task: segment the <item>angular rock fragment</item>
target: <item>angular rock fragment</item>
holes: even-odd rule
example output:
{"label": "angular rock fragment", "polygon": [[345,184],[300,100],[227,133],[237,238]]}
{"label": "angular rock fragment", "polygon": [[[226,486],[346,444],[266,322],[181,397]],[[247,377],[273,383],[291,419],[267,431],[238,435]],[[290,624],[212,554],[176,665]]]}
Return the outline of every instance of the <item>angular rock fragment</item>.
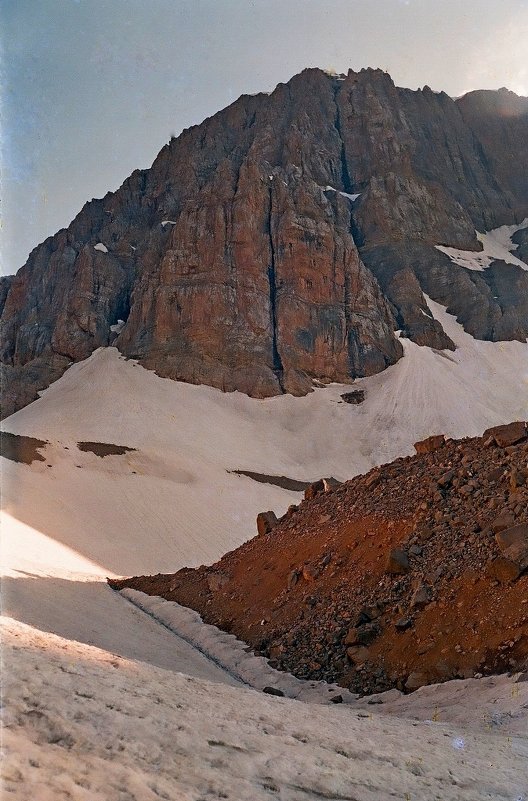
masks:
{"label": "angular rock fragment", "polygon": [[498,447],[504,448],[518,443],[527,438],[528,434],[526,421],[517,421],[511,423],[494,427],[486,430],[483,435],[484,439],[492,438]]}
{"label": "angular rock fragment", "polygon": [[257,531],[259,535],[265,535],[269,534],[278,523],[278,519],[273,511],[269,511],[265,512],[262,512],[257,515]]}
{"label": "angular rock fragment", "polygon": [[430,453],[436,450],[444,445],[445,441],[445,435],[442,434],[438,435],[434,435],[422,440],[415,443],[414,446],[418,454],[425,454]]}
{"label": "angular rock fragment", "polygon": [[398,549],[392,549],[388,555],[385,568],[385,572],[389,574],[395,575],[408,573],[410,569],[409,559],[405,551]]}

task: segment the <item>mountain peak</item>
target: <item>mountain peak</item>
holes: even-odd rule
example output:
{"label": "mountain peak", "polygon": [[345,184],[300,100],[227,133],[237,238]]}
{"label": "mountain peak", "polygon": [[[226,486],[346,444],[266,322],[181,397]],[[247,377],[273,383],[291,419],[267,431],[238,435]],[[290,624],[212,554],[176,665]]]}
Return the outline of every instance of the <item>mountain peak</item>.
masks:
{"label": "mountain peak", "polygon": [[[306,394],[315,382],[346,382],[381,371],[401,358],[403,350],[395,329],[423,346],[453,349],[452,340],[429,315],[423,292],[449,307],[472,335],[486,339],[525,339],[528,334],[528,278],[525,234],[517,228],[528,214],[527,116],[505,112],[526,102],[510,93],[473,92],[454,103],[443,94],[397,88],[384,70],[368,68],[336,76],[312,66],[266,95],[246,96],[166,144],[149,170],[135,171],[117,191],[86,205],[70,226],[38,246],[14,279],[3,286],[2,347],[6,414],[22,406],[72,362],[86,358],[95,348],[112,344],[164,376],[265,397],[283,392]],[[505,268],[494,256],[483,269],[464,267],[483,248],[474,230],[482,232],[509,225],[516,241],[505,238]],[[515,262],[506,255],[517,246]],[[470,256],[450,258],[453,250]]]}

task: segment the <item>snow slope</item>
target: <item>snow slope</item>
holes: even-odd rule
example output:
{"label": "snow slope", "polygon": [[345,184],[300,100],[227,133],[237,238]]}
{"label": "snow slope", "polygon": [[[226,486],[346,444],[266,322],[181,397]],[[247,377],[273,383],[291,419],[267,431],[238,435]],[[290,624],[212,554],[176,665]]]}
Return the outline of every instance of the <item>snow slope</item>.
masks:
{"label": "snow slope", "polygon": [[166,669],[189,672],[202,678],[234,684],[239,682],[196,650],[111,590],[105,582],[106,571],[69,548],[5,514],[2,520],[2,608],[4,614],[10,614],[41,630],[54,633],[73,640],[80,640],[131,659],[139,659]]}
{"label": "snow slope", "polygon": [[[473,340],[439,305],[430,302],[430,308],[459,347],[455,353],[431,351],[404,340],[405,358],[381,374],[355,383],[366,390],[366,401],[358,407],[340,402],[341,386],[319,389],[305,398],[280,397],[263,401],[161,379],[111,348],[98,351],[84,362],[73,366],[35,402],[3,422],[7,431],[48,440],[44,460],[27,465],[2,459],[4,511],[2,521],[2,602],[7,628],[4,650],[8,695],[12,705],[6,720],[6,787],[18,798],[124,799],[229,797],[239,799],[393,798],[528,798],[518,761],[526,751],[512,678],[490,687],[485,698],[472,687],[456,688],[424,688],[408,700],[396,697],[384,708],[404,717],[436,718],[436,709],[475,725],[475,709],[488,723],[484,734],[376,716],[371,711],[309,706],[227,686],[238,683],[229,671],[107,587],[104,576],[173,570],[213,560],[254,534],[255,513],[270,507],[281,513],[298,495],[227,471],[242,469],[312,481],[324,474],[345,478],[412,450],[411,442],[438,431],[454,436],[478,434],[491,424],[528,417],[528,345],[519,342],[489,343]],[[77,447],[79,440],[111,443],[137,449],[103,458]],[[495,725],[512,736],[499,738],[493,732]]]}
{"label": "snow slope", "polygon": [[[238,393],[225,394],[216,389],[165,380],[122,357],[114,348],[100,349],[87,360],[73,366],[35,402],[4,421],[8,431],[49,440],[45,460],[28,466],[3,460],[5,507],[11,516],[80,553],[109,572],[120,574],[166,571],[214,560],[255,533],[255,513],[270,507],[281,513],[299,494],[227,472],[236,468],[312,481],[327,474],[343,480],[401,455],[413,453],[412,442],[439,431],[451,436],[478,435],[488,426],[528,416],[528,344],[517,342],[490,343],[473,339],[437,304],[430,302],[431,308],[459,349],[439,353],[402,339],[406,355],[397,364],[377,375],[354,383],[366,390],[366,401],[357,407],[340,402],[340,393],[348,388],[335,385],[296,399],[289,395],[259,401]],[[76,448],[78,440],[92,440],[137,448],[121,456],[100,457]]]}
{"label": "snow slope", "polygon": [[3,627],[7,706],[3,715],[3,789],[18,801],[56,801],[59,797],[81,801],[159,801],[197,801],[203,799],[310,801],[321,798],[354,801],[388,801],[394,799],[477,801],[486,799],[526,801],[528,791],[526,770],[527,740],[521,736],[501,737],[491,732],[471,731],[437,722],[412,722],[344,706],[319,707],[216,684],[115,657],[98,649],[45,634],[8,619]]}
{"label": "snow slope", "polygon": [[[7,612],[27,621],[31,594],[35,594],[34,623],[46,626],[46,577],[54,579],[67,600],[70,596],[68,582],[96,576],[175,571],[182,566],[211,562],[255,534],[255,514],[270,507],[281,514],[299,494],[227,472],[238,468],[310,481],[327,474],[343,480],[376,464],[413,452],[411,442],[439,431],[451,436],[476,435],[492,424],[528,417],[528,344],[516,342],[493,343],[474,340],[439,306],[431,301],[430,308],[459,347],[456,352],[436,352],[403,339],[405,357],[381,374],[355,382],[366,389],[366,401],[357,407],[340,402],[341,386],[318,389],[302,399],[285,396],[260,401],[238,393],[225,394],[216,389],[164,380],[123,357],[113,348],[102,349],[70,369],[37,400],[5,421],[7,431],[49,440],[44,460],[25,465],[2,459],[4,516],[4,567],[11,575],[5,590]],[[124,455],[100,457],[76,448],[81,439],[136,447]],[[67,631],[55,627],[57,610],[50,609],[49,629],[63,635]],[[98,643],[87,631],[85,641]]]}

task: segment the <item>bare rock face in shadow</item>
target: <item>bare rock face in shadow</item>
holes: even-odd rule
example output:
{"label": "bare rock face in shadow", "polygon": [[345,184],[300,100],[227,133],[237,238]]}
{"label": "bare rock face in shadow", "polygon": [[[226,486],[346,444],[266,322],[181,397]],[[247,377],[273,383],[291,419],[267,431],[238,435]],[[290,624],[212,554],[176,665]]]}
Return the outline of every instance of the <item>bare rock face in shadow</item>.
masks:
{"label": "bare rock face in shadow", "polygon": [[365,390],[361,389],[357,389],[346,393],[341,394],[341,399],[345,402],[349,404],[355,405],[359,405],[365,401]]}

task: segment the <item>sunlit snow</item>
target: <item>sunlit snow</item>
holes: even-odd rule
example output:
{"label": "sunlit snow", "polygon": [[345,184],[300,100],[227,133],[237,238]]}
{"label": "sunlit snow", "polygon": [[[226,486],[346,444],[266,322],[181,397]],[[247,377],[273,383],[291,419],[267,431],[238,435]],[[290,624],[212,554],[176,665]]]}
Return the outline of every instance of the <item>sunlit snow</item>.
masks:
{"label": "sunlit snow", "polygon": [[[367,389],[367,400],[356,408],[340,401],[344,386],[332,385],[302,398],[284,396],[263,400],[160,378],[112,348],[102,348],[72,367],[34,402],[3,422],[6,430],[47,440],[45,460],[26,465],[3,459],[2,600],[6,620],[4,690],[10,704],[3,717],[5,781],[19,799],[57,798],[75,786],[72,797],[98,799],[218,796],[228,791],[233,798],[269,798],[268,787],[294,788],[283,797],[311,800],[338,797],[385,798],[388,788],[400,798],[473,800],[492,797],[523,797],[527,686],[507,677],[455,682],[423,688],[408,698],[395,691],[383,705],[324,707],[269,697],[241,687],[228,666],[260,667],[224,634],[215,635],[214,654],[207,656],[212,632],[202,631],[194,613],[177,614],[170,603],[148,598],[148,615],[105,584],[106,575],[172,572],[183,566],[211,562],[254,535],[256,512],[271,508],[280,514],[300,495],[227,472],[242,469],[311,480],[327,474],[343,479],[413,450],[411,443],[435,432],[453,436],[480,434],[489,425],[528,417],[528,344],[476,341],[439,305],[427,299],[430,310],[459,348],[454,352],[438,352],[401,338],[405,355],[395,366],[353,385]],[[103,458],[76,447],[83,440],[122,445],[137,449]]]}
{"label": "sunlit snow", "polygon": [[[401,717],[385,714],[386,706],[320,706],[269,696],[241,687],[233,687],[158,668],[7,619],[3,627],[3,791],[18,801],[50,801],[63,798],[88,801],[231,799],[239,801],[350,799],[381,801],[395,798],[425,801],[480,801],[486,799],[522,800],[526,789],[526,742],[522,734],[498,733],[489,716],[492,708],[511,725],[517,708],[527,700],[526,685],[495,678],[494,696],[486,700],[465,682],[454,682],[421,701],[433,722],[412,720],[413,699],[419,702],[419,690],[401,711]],[[453,709],[475,722],[474,727],[446,722],[440,700],[445,689],[453,694]],[[109,624],[118,629],[121,621],[109,617]]]}

